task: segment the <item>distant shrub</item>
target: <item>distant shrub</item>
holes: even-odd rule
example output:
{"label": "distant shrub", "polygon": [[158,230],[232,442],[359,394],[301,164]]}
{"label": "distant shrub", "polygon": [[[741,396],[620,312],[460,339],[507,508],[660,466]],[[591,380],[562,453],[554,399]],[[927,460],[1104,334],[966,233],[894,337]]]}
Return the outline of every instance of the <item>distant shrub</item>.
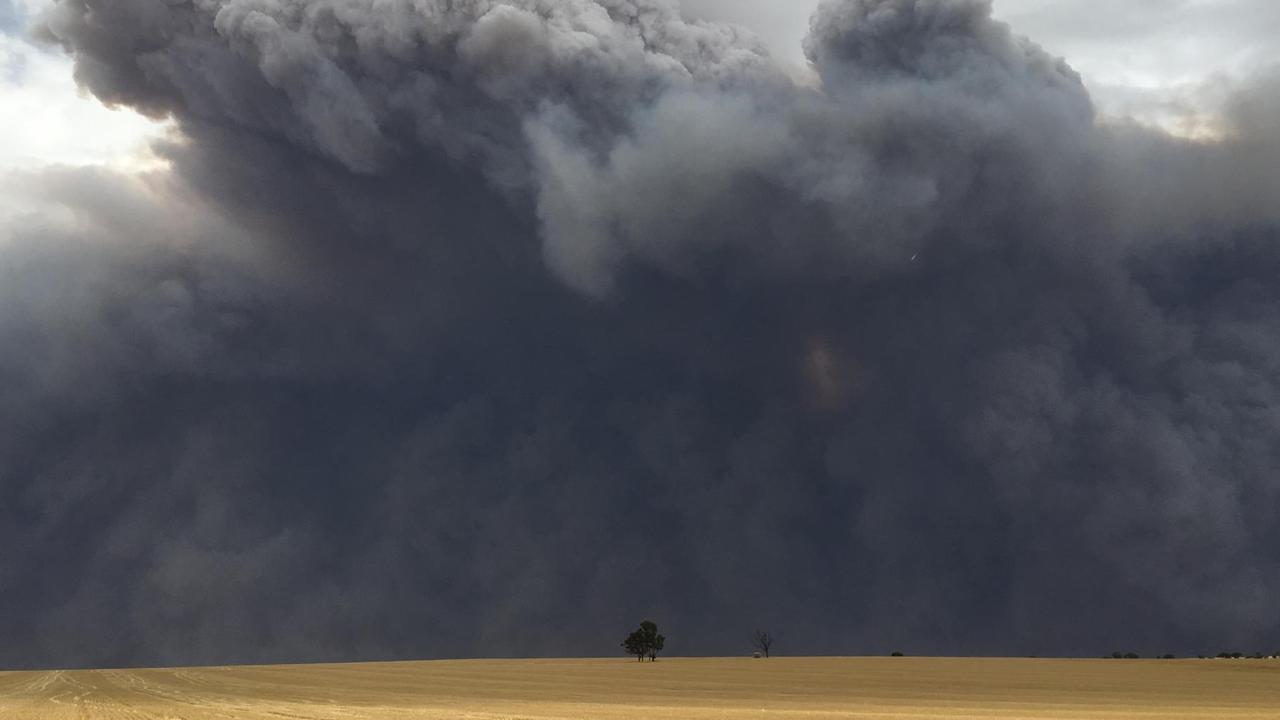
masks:
{"label": "distant shrub", "polygon": [[1114,651],[1110,656],[1114,659],[1120,659],[1124,658],[1124,653],[1121,651]]}
{"label": "distant shrub", "polygon": [[1166,654],[1162,656],[1161,655],[1161,659],[1172,660],[1172,659],[1176,659],[1174,654]]}
{"label": "distant shrub", "polygon": [[891,653],[891,657],[904,657],[904,653],[900,651],[895,651]]}
{"label": "distant shrub", "polygon": [[1139,659],[1140,657],[1137,653],[1129,652],[1124,655],[1124,659]]}

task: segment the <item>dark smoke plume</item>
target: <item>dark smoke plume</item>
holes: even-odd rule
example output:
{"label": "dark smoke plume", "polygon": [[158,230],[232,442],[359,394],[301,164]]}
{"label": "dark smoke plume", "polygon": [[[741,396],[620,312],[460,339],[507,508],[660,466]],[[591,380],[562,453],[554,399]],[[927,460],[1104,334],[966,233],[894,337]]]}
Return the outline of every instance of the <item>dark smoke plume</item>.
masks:
{"label": "dark smoke plume", "polygon": [[0,244],[0,658],[12,666],[610,653],[636,617],[660,618],[675,654],[739,653],[749,628],[768,625],[797,653],[1098,653],[1119,646],[1165,651],[1280,645],[1280,482],[1280,86],[1274,74],[1239,92],[1216,142],[1195,142],[1099,119],[1074,71],[993,19],[986,0],[838,0],[820,7],[805,47],[820,80],[797,85],[744,30],[683,20],[672,2],[654,0],[63,0],[42,19],[39,33],[74,56],[78,81],[100,99],[175,121],[174,135],[157,149],[170,167],[135,177],[67,168],[5,178],[6,195],[29,210],[8,220]]}

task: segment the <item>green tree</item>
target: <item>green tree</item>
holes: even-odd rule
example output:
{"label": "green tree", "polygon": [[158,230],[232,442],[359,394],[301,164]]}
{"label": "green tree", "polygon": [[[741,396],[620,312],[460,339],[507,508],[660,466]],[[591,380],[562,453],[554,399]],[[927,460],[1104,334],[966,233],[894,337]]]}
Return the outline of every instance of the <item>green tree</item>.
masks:
{"label": "green tree", "polygon": [[630,653],[637,656],[638,661],[642,661],[647,657],[652,661],[656,661],[657,654],[663,650],[665,643],[665,636],[658,633],[656,624],[651,621],[647,620],[641,623],[638,629],[630,633],[621,645]]}

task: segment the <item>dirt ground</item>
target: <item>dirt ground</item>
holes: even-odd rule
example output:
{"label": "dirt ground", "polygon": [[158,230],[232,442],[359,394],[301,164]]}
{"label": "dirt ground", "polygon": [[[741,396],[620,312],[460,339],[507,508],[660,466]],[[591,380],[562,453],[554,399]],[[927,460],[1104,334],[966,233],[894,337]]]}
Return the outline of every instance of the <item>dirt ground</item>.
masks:
{"label": "dirt ground", "polygon": [[0,718],[17,720],[126,719],[134,720],[427,718],[432,719],[545,719],[858,718],[1005,718],[1104,719],[1280,718],[1280,662],[1251,660],[1165,661],[883,658],[860,659],[738,659],[665,659],[646,665],[627,660],[463,661],[341,665],[25,672],[0,673]]}

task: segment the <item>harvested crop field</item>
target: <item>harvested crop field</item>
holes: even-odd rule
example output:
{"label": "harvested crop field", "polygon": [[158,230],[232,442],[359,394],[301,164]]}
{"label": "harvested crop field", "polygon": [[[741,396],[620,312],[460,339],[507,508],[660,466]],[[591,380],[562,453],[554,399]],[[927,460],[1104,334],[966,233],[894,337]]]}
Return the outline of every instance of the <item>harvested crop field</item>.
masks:
{"label": "harvested crop field", "polygon": [[827,659],[776,658],[772,659],[665,659],[653,664],[619,660],[460,661],[335,665],[28,672],[0,673],[0,718],[21,720],[104,719],[160,720],[426,718],[434,719],[597,718],[693,719],[702,718],[1079,718],[1083,719],[1280,718],[1280,663],[1273,661],[1156,661],[878,658]]}

